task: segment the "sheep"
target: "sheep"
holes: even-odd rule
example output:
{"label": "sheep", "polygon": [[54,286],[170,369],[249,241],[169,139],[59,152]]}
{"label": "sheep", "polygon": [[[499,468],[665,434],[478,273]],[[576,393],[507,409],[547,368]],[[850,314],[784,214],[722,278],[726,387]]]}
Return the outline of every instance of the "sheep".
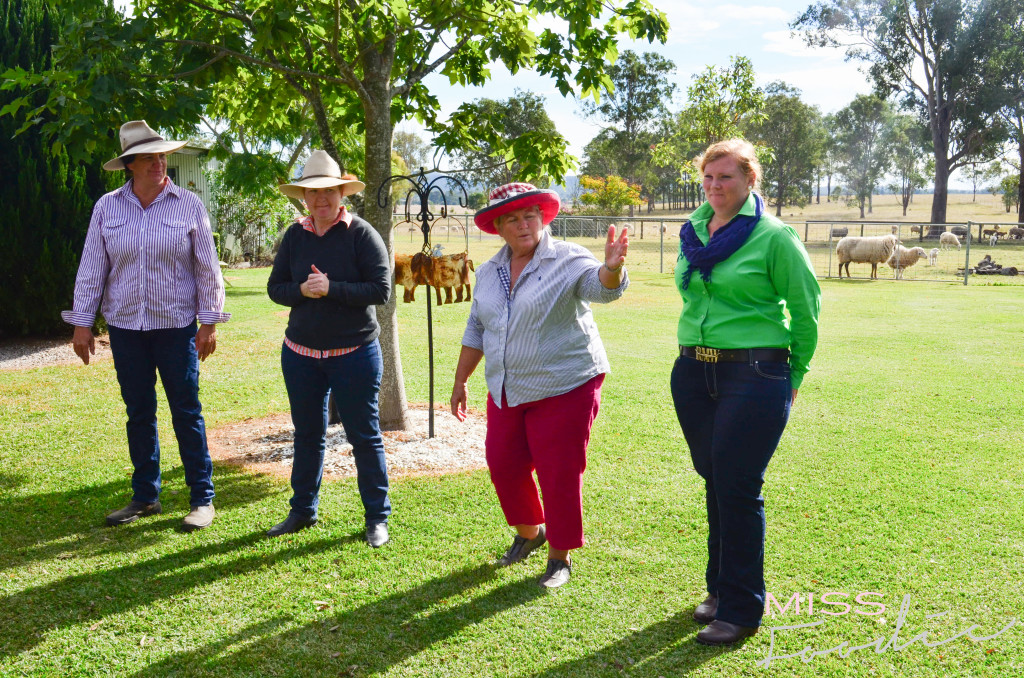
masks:
{"label": "sheep", "polygon": [[928,254],[928,266],[935,266],[940,251],[939,248],[933,248]]}
{"label": "sheep", "polygon": [[892,254],[897,244],[897,238],[891,234],[881,236],[848,236],[841,239],[836,245],[836,253],[839,264],[839,275],[841,279],[844,263],[846,267],[847,277],[850,277],[849,266],[850,262],[859,263],[870,263],[872,266],[871,279],[877,279],[877,265],[886,262]]}
{"label": "sheep", "polygon": [[961,238],[967,238],[969,232],[966,226],[959,225],[954,225],[950,227],[950,232],[957,236]]}
{"label": "sheep", "polygon": [[1000,225],[997,225],[990,229],[983,229],[983,237],[989,237],[990,239],[993,237],[997,238],[1004,234],[1001,229]]}
{"label": "sheep", "polygon": [[1007,237],[1011,239],[1019,240],[1024,239],[1024,228],[1014,226],[1009,229]]}
{"label": "sheep", "polygon": [[998,235],[994,234],[992,234],[989,239],[989,242],[990,246],[996,246],[998,242]]}
{"label": "sheep", "polygon": [[958,251],[962,248],[958,236],[952,232],[943,232],[940,236],[939,241],[942,249],[944,250],[950,248],[955,245]]}
{"label": "sheep", "polygon": [[901,245],[897,245],[891,256],[886,263],[896,271],[896,279],[902,279],[903,271],[907,268],[914,265],[918,260],[928,256],[924,248],[919,247],[905,248]]}

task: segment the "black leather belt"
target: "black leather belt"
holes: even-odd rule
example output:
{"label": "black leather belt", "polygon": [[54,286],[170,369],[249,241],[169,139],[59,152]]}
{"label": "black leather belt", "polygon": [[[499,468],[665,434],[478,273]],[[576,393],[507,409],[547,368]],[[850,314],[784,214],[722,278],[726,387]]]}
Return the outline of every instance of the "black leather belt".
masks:
{"label": "black leather belt", "polygon": [[771,348],[733,349],[718,349],[701,346],[679,346],[680,356],[693,358],[703,362],[788,362],[790,354],[789,349]]}

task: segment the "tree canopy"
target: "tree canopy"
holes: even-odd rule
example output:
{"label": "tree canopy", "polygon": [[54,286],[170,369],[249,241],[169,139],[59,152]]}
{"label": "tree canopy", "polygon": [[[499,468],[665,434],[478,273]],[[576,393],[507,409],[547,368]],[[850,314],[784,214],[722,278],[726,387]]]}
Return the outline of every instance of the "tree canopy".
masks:
{"label": "tree canopy", "polygon": [[[994,151],[994,138],[1001,130],[993,121],[1003,101],[1007,71],[993,68],[1008,51],[1021,48],[1007,27],[1019,25],[1024,6],[1019,0],[941,0],[925,2],[906,0],[825,0],[809,7],[791,26],[803,32],[809,45],[847,46],[847,57],[870,62],[869,72],[881,97],[898,92],[907,106],[916,110],[929,124],[935,161],[935,183],[931,222],[945,224],[949,173],[980,155],[985,147]],[[851,34],[857,37],[854,44],[845,44]]]}

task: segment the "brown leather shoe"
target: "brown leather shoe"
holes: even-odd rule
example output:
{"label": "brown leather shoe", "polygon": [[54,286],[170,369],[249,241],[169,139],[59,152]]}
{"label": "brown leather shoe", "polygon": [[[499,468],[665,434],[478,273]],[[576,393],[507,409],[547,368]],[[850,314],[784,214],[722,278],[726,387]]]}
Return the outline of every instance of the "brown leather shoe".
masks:
{"label": "brown leather shoe", "polygon": [[214,508],[212,504],[201,506],[193,506],[184,519],[182,525],[182,529],[187,532],[205,528],[211,524],[214,518],[215,512]]}
{"label": "brown leather shoe", "polygon": [[718,597],[710,593],[696,608],[692,616],[695,621],[702,624],[709,624],[714,621],[717,613],[718,605]]}
{"label": "brown leather shoe", "polygon": [[140,517],[159,514],[163,511],[159,501],[151,503],[140,502],[132,500],[126,507],[115,511],[106,516],[106,522],[108,526],[114,526],[126,524],[133,522]]}
{"label": "brown leather shoe", "polygon": [[757,627],[745,627],[715,619],[697,634],[696,639],[699,643],[710,646],[731,645],[753,635],[757,632]]}

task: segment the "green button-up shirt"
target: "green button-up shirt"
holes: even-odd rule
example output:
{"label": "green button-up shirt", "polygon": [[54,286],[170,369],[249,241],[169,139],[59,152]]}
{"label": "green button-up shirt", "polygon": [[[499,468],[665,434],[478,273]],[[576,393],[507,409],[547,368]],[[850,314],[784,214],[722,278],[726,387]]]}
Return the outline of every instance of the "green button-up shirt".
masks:
{"label": "green button-up shirt", "polygon": [[[790,366],[793,388],[799,388],[817,346],[817,331],[821,294],[809,257],[796,231],[773,216],[763,214],[745,243],[727,259],[714,266],[710,282],[705,283],[697,270],[693,272],[688,289],[681,288],[682,274],[690,265],[680,250],[675,272],[676,284],[684,302],[678,325],[678,344],[683,345],[699,345],[722,349],[761,348],[788,348],[791,352]],[[690,220],[699,239],[706,245],[709,241],[708,224],[714,212],[709,203],[705,203],[691,215]],[[755,198],[751,195],[739,212],[744,215],[755,215]]]}

